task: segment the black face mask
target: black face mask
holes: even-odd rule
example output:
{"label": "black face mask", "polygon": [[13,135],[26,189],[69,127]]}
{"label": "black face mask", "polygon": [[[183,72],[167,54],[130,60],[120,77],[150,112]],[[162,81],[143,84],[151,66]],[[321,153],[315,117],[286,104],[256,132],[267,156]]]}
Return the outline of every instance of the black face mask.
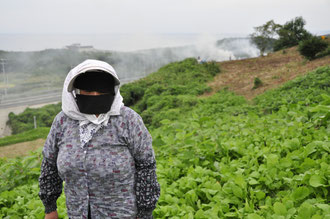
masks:
{"label": "black face mask", "polygon": [[109,94],[97,95],[96,96],[92,95],[86,95],[76,94],[76,101],[79,109],[81,113],[90,114],[100,114],[105,113],[109,111],[114,100],[114,96],[113,94]]}

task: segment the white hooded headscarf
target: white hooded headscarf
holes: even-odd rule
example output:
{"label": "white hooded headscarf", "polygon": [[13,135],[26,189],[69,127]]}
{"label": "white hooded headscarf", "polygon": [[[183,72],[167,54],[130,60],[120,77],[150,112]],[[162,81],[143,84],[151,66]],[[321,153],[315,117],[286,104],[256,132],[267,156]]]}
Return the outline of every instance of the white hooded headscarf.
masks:
{"label": "white hooded headscarf", "polygon": [[[118,77],[113,67],[107,63],[102,61],[89,59],[78,65],[69,72],[64,82],[63,90],[62,95],[62,110],[66,115],[72,119],[79,121],[80,129],[80,136],[82,144],[83,145],[89,141],[94,133],[104,125],[106,125],[110,117],[114,115],[120,115],[120,109],[123,105],[123,99],[120,93],[119,88],[120,82]],[[107,113],[101,114],[97,117],[94,115],[81,113],[77,105],[73,92],[73,82],[79,75],[92,70],[101,70],[110,74],[115,78],[115,96],[114,100],[110,109]]]}

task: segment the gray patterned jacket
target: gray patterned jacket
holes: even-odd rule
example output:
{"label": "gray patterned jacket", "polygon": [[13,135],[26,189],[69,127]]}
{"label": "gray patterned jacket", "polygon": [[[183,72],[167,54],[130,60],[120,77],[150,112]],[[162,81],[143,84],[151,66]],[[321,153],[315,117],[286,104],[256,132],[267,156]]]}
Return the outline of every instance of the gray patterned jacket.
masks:
{"label": "gray patterned jacket", "polygon": [[90,210],[90,218],[152,218],[152,212],[155,207],[159,197],[160,189],[155,172],[156,164],[151,137],[140,116],[130,108],[122,106],[118,116],[111,116],[107,124],[101,127],[87,144],[81,146],[79,134],[79,121],[72,119],[60,112],[55,118],[43,150],[43,158],[41,173],[39,180],[40,190],[39,195],[45,206],[46,213],[56,210],[56,201],[62,191],[62,184],[65,180],[65,190],[68,218],[87,218]]}

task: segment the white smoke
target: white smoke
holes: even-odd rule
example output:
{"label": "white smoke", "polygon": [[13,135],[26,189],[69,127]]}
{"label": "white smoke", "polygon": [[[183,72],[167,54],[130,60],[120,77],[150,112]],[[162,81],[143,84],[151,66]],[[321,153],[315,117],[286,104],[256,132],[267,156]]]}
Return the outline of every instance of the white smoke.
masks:
{"label": "white smoke", "polygon": [[217,39],[215,36],[207,34],[202,34],[204,35],[201,35],[197,42],[195,46],[196,49],[195,54],[191,54],[195,56],[197,55],[200,56],[202,60],[209,61],[222,61],[234,56],[232,52],[233,51],[225,50],[216,46]]}
{"label": "white smoke", "polygon": [[[175,41],[169,40],[161,46],[152,49],[148,49],[126,52],[113,52],[116,62],[112,63],[116,69],[123,78],[137,78],[145,76],[150,73],[156,71],[161,67],[169,63],[182,60],[193,57],[194,58],[200,57],[202,61],[221,61],[238,59],[254,57],[258,56],[258,50],[250,42],[249,38],[225,38],[220,40],[217,36],[206,34],[196,36],[193,41],[187,41],[180,46],[169,46],[175,44]],[[158,43],[164,40],[160,38],[140,35],[135,38],[140,45],[146,48],[149,41],[153,41],[154,45],[159,45]],[[177,41],[177,45],[181,45]]]}
{"label": "white smoke", "polygon": [[[28,84],[28,77],[32,81],[41,80],[38,86],[33,84],[34,89],[39,86],[58,88],[63,80],[69,69],[88,58],[104,60],[114,66],[120,78],[128,82],[145,76],[156,71],[163,66],[169,63],[183,60],[187,58],[195,58],[199,57],[204,61],[222,61],[254,57],[258,56],[258,51],[250,42],[249,38],[222,38],[218,35],[202,34],[176,34],[158,35],[137,34],[133,35],[119,35],[108,38],[104,36],[96,38],[83,38],[81,42],[76,38],[69,43],[79,42],[82,45],[93,45],[96,49],[89,52],[83,51],[79,52],[65,49],[53,50],[45,50],[33,52],[4,52],[0,53],[0,58],[9,60],[6,66],[8,72],[14,77],[13,72],[24,72],[24,77],[16,77],[17,81],[16,87],[9,92],[16,92],[23,93],[27,91],[21,89],[31,89],[32,84]],[[48,75],[45,81],[40,79],[42,75]],[[121,51],[119,48],[125,49],[130,51]],[[17,78],[25,79],[19,82]],[[15,68],[16,64],[21,67]],[[112,48],[118,48],[118,50],[110,49]],[[9,80],[13,83],[13,78]],[[31,70],[26,71],[27,67]],[[116,47],[110,46],[116,44]],[[67,41],[69,36],[66,36]]]}

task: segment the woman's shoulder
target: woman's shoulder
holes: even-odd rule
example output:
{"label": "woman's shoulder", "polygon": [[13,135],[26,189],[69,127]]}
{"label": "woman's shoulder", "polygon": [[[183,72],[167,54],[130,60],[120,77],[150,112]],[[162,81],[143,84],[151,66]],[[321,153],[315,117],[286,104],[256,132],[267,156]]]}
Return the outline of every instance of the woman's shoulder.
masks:
{"label": "woman's shoulder", "polygon": [[141,118],[141,116],[136,112],[132,109],[126,106],[122,106],[120,111],[120,115],[126,120],[142,119]]}
{"label": "woman's shoulder", "polygon": [[55,117],[54,119],[54,123],[60,123],[61,125],[66,121],[69,119],[71,119],[62,111],[60,111]]}
{"label": "woman's shoulder", "polygon": [[120,114],[123,116],[131,115],[138,116],[140,115],[132,109],[126,106],[122,106],[120,110]]}

